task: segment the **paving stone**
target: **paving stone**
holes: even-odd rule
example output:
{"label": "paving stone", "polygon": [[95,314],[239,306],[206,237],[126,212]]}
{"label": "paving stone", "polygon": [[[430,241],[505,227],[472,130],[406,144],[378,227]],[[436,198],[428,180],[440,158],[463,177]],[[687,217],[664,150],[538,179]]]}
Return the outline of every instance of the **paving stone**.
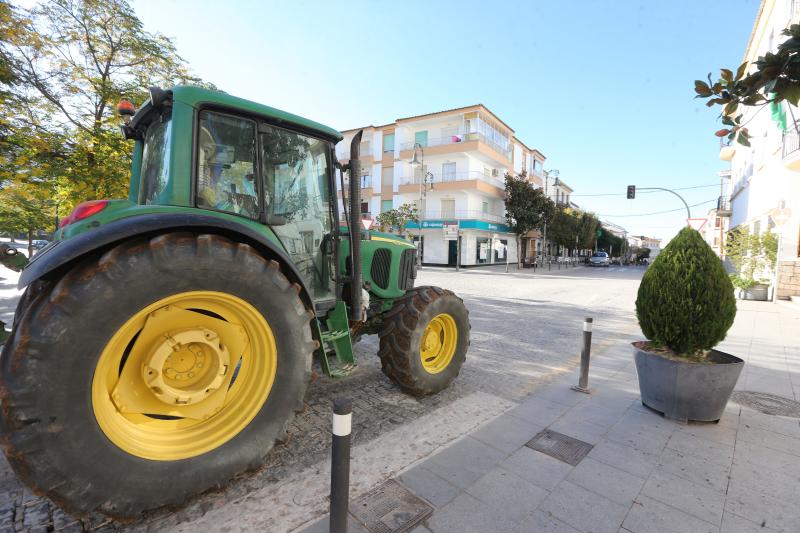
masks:
{"label": "paving stone", "polygon": [[606,432],[605,438],[636,449],[651,455],[659,455],[666,445],[670,438],[671,433],[638,421],[627,421],[627,415],[622,420]]}
{"label": "paving stone", "polygon": [[748,462],[736,462],[732,465],[729,475],[729,486],[727,492],[729,498],[742,491],[755,491],[770,495],[780,494],[782,500],[792,505],[800,505],[800,493],[797,489],[800,485],[800,476],[781,471],[766,470]]}
{"label": "paving stone", "polygon": [[513,533],[577,533],[578,530],[559,520],[549,513],[537,510],[529,515],[514,528]]}
{"label": "paving stone", "polygon": [[797,527],[800,522],[800,507],[783,500],[782,495],[770,494],[765,494],[757,490],[748,490],[745,486],[740,490],[736,490],[727,497],[725,504],[725,513],[731,513],[744,518],[757,524],[763,524],[767,527],[780,531],[790,532],[797,531]]}
{"label": "paving stone", "polygon": [[730,471],[730,465],[707,460],[693,455],[680,452],[667,447],[658,459],[658,466],[663,470],[699,485],[715,490],[724,494],[728,485],[728,478]]}
{"label": "paving stone", "polygon": [[587,457],[567,476],[567,480],[586,489],[590,490],[622,505],[630,506],[644,484],[645,479],[634,476],[629,473],[591,458]]}
{"label": "paving stone", "polygon": [[503,415],[486,424],[476,431],[471,434],[470,436],[503,452],[510,454],[521,447],[540,431],[545,428],[541,426],[510,415]]}
{"label": "paving stone", "polygon": [[495,466],[504,458],[506,454],[490,446],[470,437],[465,437],[422,463],[424,467],[428,469],[453,485],[460,488],[466,488]]}
{"label": "paving stone", "polygon": [[723,516],[721,531],[724,533],[771,533],[777,530],[749,521],[730,512],[725,512]]}
{"label": "paving stone", "polygon": [[593,445],[600,441],[608,429],[588,422],[581,422],[566,420],[562,417],[548,428],[553,430],[583,441]]}
{"label": "paving stone", "polygon": [[727,445],[683,432],[675,431],[667,444],[668,448],[672,449],[685,454],[690,454],[703,459],[725,465],[730,465],[732,462],[734,449],[733,445]]}
{"label": "paving stone", "polygon": [[[300,533],[328,533],[330,529],[330,515],[326,515],[300,530]],[[352,516],[348,516],[348,522],[347,533],[371,533],[351,515]],[[243,530],[247,529],[246,525]]]}
{"label": "paving stone", "polygon": [[566,421],[571,422],[587,422],[605,429],[608,429],[618,422],[625,412],[625,409],[611,409],[595,402],[593,400],[589,400],[572,409],[563,415],[558,422]]}
{"label": "paving stone", "polygon": [[509,411],[507,414],[544,427],[548,426],[567,411],[569,407],[565,405],[543,399],[532,397]]}
{"label": "paving stone", "polygon": [[666,472],[657,468],[651,475],[640,492],[646,496],[672,506],[712,524],[720,524],[725,503],[725,496],[711,488],[707,488]]}
{"label": "paving stone", "polygon": [[569,474],[573,467],[552,457],[526,447],[522,447],[501,463],[501,468],[537,486],[550,491]]}
{"label": "paving stone", "polygon": [[607,439],[602,439],[589,453],[587,457],[593,458],[602,462],[620,469],[640,478],[646,479],[656,466],[658,456],[639,450],[627,445],[618,443]]}
{"label": "paving stone", "polygon": [[785,475],[800,477],[800,462],[795,455],[789,454],[775,450],[771,450],[768,454],[764,452],[765,448],[756,444],[741,441],[737,443],[734,463],[739,463],[746,462],[767,470],[779,472]]}
{"label": "paving stone", "polygon": [[796,438],[800,438],[800,419],[777,416],[768,415],[749,409],[743,408],[741,414],[741,422],[742,426],[758,427],[784,435]]}
{"label": "paving stone", "polygon": [[738,429],[738,437],[740,440],[789,454],[800,456],[800,438],[796,438],[773,432],[763,428],[755,428],[745,424]]}
{"label": "paving stone", "polygon": [[622,527],[632,533],[719,533],[720,529],[716,526],[668,505],[642,495],[639,495],[625,518]]}
{"label": "paving stone", "polygon": [[568,407],[572,407],[585,400],[586,396],[579,392],[570,389],[570,384],[565,383],[565,379],[560,382],[536,391],[530,398],[543,399],[552,402],[564,405]]}
{"label": "paving stone", "polygon": [[433,533],[441,533],[464,532],[506,533],[512,530],[515,525],[507,516],[468,494],[462,493],[458,497],[441,509],[435,511],[433,515],[423,524]]}
{"label": "paving stone", "polygon": [[628,510],[628,506],[621,505],[572,483],[564,481],[556,488],[540,506],[540,510],[549,513],[558,519],[581,531],[596,533],[617,532],[625,517]]}
{"label": "paving stone", "polygon": [[729,447],[734,445],[737,437],[737,429],[712,423],[708,424],[692,423],[686,425],[682,425],[676,428],[676,432],[685,433],[719,443]]}
{"label": "paving stone", "polygon": [[548,496],[549,492],[522,479],[498,467],[492,470],[474,484],[466,489],[468,493],[507,516],[515,522],[519,522],[536,509],[541,502]]}
{"label": "paving stone", "polygon": [[416,495],[426,500],[436,507],[441,507],[453,500],[459,494],[459,489],[452,485],[423,466],[418,465],[398,476],[399,480]]}
{"label": "paving stone", "polygon": [[52,525],[50,515],[49,502],[45,501],[40,501],[24,508],[23,521],[24,527],[33,529],[36,528],[48,527]]}

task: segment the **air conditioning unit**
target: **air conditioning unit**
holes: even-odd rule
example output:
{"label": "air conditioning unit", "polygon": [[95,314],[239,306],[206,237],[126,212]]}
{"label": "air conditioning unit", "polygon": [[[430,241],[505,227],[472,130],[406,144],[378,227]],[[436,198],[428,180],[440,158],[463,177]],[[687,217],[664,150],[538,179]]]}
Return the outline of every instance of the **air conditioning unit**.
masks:
{"label": "air conditioning unit", "polygon": [[492,169],[491,174],[493,177],[497,177],[499,174],[499,170],[497,169]]}

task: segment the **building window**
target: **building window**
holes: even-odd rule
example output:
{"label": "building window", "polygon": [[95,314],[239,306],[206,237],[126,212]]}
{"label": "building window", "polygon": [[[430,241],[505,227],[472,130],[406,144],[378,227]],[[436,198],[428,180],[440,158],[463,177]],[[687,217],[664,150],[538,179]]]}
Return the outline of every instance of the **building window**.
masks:
{"label": "building window", "polygon": [[386,193],[393,192],[394,171],[394,167],[385,167],[381,169],[381,192]]}
{"label": "building window", "polygon": [[759,221],[755,221],[753,225],[753,233],[756,237],[757,236],[760,234],[760,230],[761,224],[760,219]]}
{"label": "building window", "polygon": [[420,131],[415,133],[415,143],[416,143],[423,147],[428,147],[428,131],[426,130],[424,131]]}
{"label": "building window", "polygon": [[442,181],[454,181],[456,178],[456,162],[450,163],[442,163]]}
{"label": "building window", "polygon": [[386,212],[392,209],[393,207],[393,201],[391,200],[382,200],[381,205],[381,213]]}
{"label": "building window", "polygon": [[394,152],[395,136],[394,132],[389,134],[383,134],[383,152],[386,153],[390,152]]}
{"label": "building window", "polygon": [[455,199],[442,199],[441,202],[441,218],[455,218]]}
{"label": "building window", "polygon": [[488,214],[489,210],[489,203],[485,201],[483,202],[482,203],[482,213],[484,214]]}
{"label": "building window", "polygon": [[491,169],[490,169],[487,167],[483,167],[483,171],[484,175],[486,178],[490,178],[491,176]]}

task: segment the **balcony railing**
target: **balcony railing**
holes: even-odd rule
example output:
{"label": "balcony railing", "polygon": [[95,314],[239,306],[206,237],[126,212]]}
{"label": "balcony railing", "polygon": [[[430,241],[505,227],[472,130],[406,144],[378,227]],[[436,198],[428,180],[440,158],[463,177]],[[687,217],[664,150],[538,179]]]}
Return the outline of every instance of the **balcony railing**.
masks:
{"label": "balcony railing", "polygon": [[[361,181],[361,189],[373,187],[373,181],[371,176],[362,176]],[[346,187],[349,187],[350,179],[345,174],[344,183]],[[339,182],[337,179],[337,190],[339,187]]]}
{"label": "balcony railing", "polygon": [[717,207],[717,215],[722,216],[730,215],[731,209],[730,200],[728,196],[722,196],[718,198]]}
{"label": "balcony railing", "polygon": [[[481,133],[475,132],[470,132],[466,133],[459,133],[448,136],[444,136],[439,138],[428,138],[426,142],[422,143],[424,148],[446,145],[455,144],[472,141],[479,141],[490,146],[510,160],[511,158],[511,151],[508,147],[504,147],[490,139]],[[416,142],[407,142],[400,145],[400,150],[412,150]]]}
{"label": "balcony railing", "polygon": [[800,123],[796,123],[788,128],[790,129],[783,132],[782,147],[782,157],[785,158],[800,150],[800,133],[798,133],[798,128],[800,128]]}
{"label": "balcony railing", "polygon": [[[436,173],[430,172],[433,176],[432,183],[440,183],[460,181],[477,180],[482,181],[503,189],[505,188],[505,180],[498,176],[487,176],[485,173],[477,171],[466,171],[462,172]],[[400,185],[418,185],[421,179],[417,176],[405,177],[400,179]],[[431,183],[431,179],[428,177],[428,183]]]}
{"label": "balcony railing", "polygon": [[439,211],[427,210],[422,220],[440,219],[445,220],[461,220],[468,219],[479,220],[497,223],[506,223],[505,216],[488,213],[477,210],[443,210]]}

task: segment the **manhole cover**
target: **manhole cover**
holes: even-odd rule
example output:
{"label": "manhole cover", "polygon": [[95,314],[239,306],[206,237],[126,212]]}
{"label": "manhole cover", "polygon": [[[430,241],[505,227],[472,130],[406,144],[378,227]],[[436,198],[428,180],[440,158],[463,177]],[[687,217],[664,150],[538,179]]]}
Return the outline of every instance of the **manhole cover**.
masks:
{"label": "manhole cover", "polygon": [[734,391],[731,397],[732,400],[742,406],[750,408],[765,414],[796,418],[800,418],[800,403],[791,399],[767,393],[748,391]]}
{"label": "manhole cover", "polygon": [[545,429],[532,438],[526,445],[528,447],[534,450],[539,451],[575,467],[593,447],[593,445],[566,435],[550,430]]}
{"label": "manhole cover", "polygon": [[432,513],[433,509],[429,504],[412,493],[395,480],[391,479],[360,497],[350,505],[350,513],[372,533],[391,533],[408,531]]}

